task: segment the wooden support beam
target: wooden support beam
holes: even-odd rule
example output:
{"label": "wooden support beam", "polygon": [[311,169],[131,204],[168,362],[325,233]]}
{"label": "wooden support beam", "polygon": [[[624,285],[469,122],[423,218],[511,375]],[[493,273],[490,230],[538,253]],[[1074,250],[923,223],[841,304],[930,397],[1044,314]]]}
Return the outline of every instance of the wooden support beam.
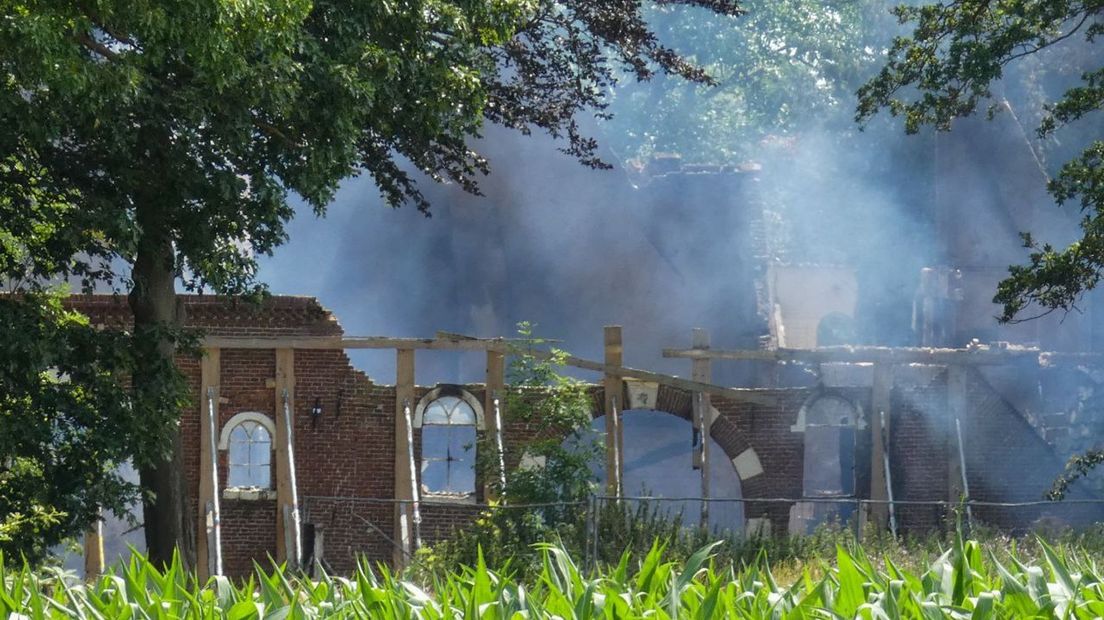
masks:
{"label": "wooden support beam", "polygon": [[218,457],[216,432],[218,427],[218,389],[220,382],[220,348],[208,348],[201,362],[199,444],[200,458],[197,536],[197,570],[200,581],[205,582],[210,576],[221,574],[221,555],[219,529],[219,498],[217,462]]}
{"label": "wooden support beam", "polygon": [[[832,362],[871,363],[875,362],[898,363],[986,365],[1005,364],[1020,360],[1048,364],[1067,362],[1080,364],[1104,362],[1104,355],[1096,353],[1052,352],[1022,347],[966,349],[905,347],[839,346],[810,349],[701,350],[689,349],[663,349],[663,357],[678,358],[706,357],[711,359],[745,361],[782,361],[815,363]],[[508,352],[511,340],[502,338],[482,339],[439,331],[436,338],[352,337],[252,337],[211,336],[204,339],[202,346],[227,349],[277,349],[281,348],[317,350],[389,349],[481,351]],[[603,364],[569,356],[568,365],[604,373]],[[657,377],[672,377],[651,372],[651,376],[632,377],[655,382]],[[626,378],[633,375],[622,373]]]}
{"label": "wooden support beam", "polygon": [[[699,391],[739,402],[746,402],[770,406],[778,405],[778,398],[771,394],[765,394],[762,390],[751,388],[730,388],[681,378],[670,375],[626,367],[619,364],[602,363],[568,355],[562,359],[564,365],[605,374],[662,384],[688,391]],[[529,350],[525,352],[540,360],[550,360],[552,356],[551,352],[536,350]],[[471,338],[467,336],[438,331],[438,336],[446,336],[452,338]],[[501,341],[501,351],[509,353],[510,349],[507,343]]]}
{"label": "wooden support beam", "polygon": [[[510,342],[505,339],[482,339],[439,331],[437,337],[429,339],[375,337],[319,338],[261,338],[209,337],[204,340],[204,346],[228,349],[310,349],[333,350],[358,349],[458,350],[463,351],[495,351],[508,354],[510,350]],[[591,371],[658,383],[690,391],[700,391],[736,401],[772,406],[777,404],[777,398],[760,390],[743,388],[731,388],[697,382],[665,374],[601,363],[568,355],[564,361],[565,365]],[[538,359],[547,360],[552,356],[549,352],[535,350],[530,352]]]}
{"label": "wooden support beam", "polygon": [[102,533],[102,520],[97,520],[95,524],[85,533],[83,543],[84,575],[86,581],[92,581],[102,575],[105,569],[105,564]]}
{"label": "wooden support beam", "polygon": [[398,349],[397,354],[397,363],[395,417],[395,465],[394,496],[397,500],[395,512],[395,534],[394,539],[398,545],[393,554],[393,565],[398,569],[406,566],[409,558],[414,549],[414,516],[413,505],[416,474],[412,468],[410,459],[412,430],[408,424],[404,408],[409,407],[412,413],[415,404],[415,353],[413,349]]}
{"label": "wooden support beam", "polygon": [[[893,365],[884,363],[874,364],[869,425],[871,432],[870,484],[869,497],[877,502],[883,502],[889,499],[885,469],[885,457],[888,450],[887,439],[892,418],[891,413],[891,401],[893,385]],[[884,528],[888,525],[889,513],[888,505],[883,503],[870,504],[870,521],[880,528]],[[881,423],[884,418],[886,424],[884,431]]]}
{"label": "wooden support beam", "polygon": [[300,560],[301,546],[301,534],[298,523],[298,502],[294,466],[294,428],[295,394],[294,350],[289,348],[276,349],[276,376],[275,389],[276,429],[275,446],[276,450],[277,530],[277,562],[287,562],[290,567],[297,567]]}
{"label": "wooden support beam", "polygon": [[[607,488],[607,495],[620,496],[622,492],[623,458],[623,435],[621,431],[620,416],[623,406],[622,398],[623,388],[623,379],[621,375],[606,370],[604,378],[605,408],[605,429]],[[623,356],[622,331],[620,326],[605,326],[604,331],[604,355],[606,367],[615,368],[621,367]]]}
{"label": "wooden support beam", "polygon": [[[695,455],[699,460],[701,479],[701,493],[703,500],[710,498],[710,471],[711,409],[710,394],[697,391],[692,394],[693,417],[700,434],[701,441],[699,454]],[[711,383],[711,360],[707,358],[696,358],[691,361],[693,381],[703,383]],[[710,346],[709,334],[705,329],[695,328],[692,333],[692,346],[698,350],[708,350]],[[701,527],[708,529],[709,523],[709,502],[701,501]]]}
{"label": "wooden support beam", "polygon": [[957,503],[963,499],[962,468],[956,431],[955,419],[964,419],[967,411],[967,368],[956,365],[948,367],[947,383],[948,415],[945,421],[946,453],[948,465],[948,478],[947,482],[948,500]]}
{"label": "wooden support beam", "polygon": [[[688,358],[703,357],[713,359],[757,361],[838,362],[869,362],[951,364],[1001,364],[1016,360],[1042,359],[1054,362],[1068,359],[1080,363],[1104,360],[1102,354],[1050,352],[1021,347],[968,349],[913,347],[833,346],[810,349],[777,348],[771,349],[727,350],[663,349],[662,356],[672,358]],[[511,340],[501,338],[483,339],[447,332],[438,332],[435,338],[355,337],[256,337],[210,336],[204,339],[204,347],[231,349],[276,349],[280,348],[303,349],[393,349],[481,351],[492,350],[508,352]],[[601,371],[598,363],[584,361],[583,368]]]}
{"label": "wooden support beam", "polygon": [[[504,430],[501,426],[505,417],[505,354],[497,351],[488,351],[487,356],[485,384],[486,388],[484,410],[488,443],[494,446],[498,453],[497,460],[499,484],[505,484],[505,468],[503,456],[504,444]],[[485,481],[484,486],[486,499],[495,499],[494,486],[491,481]],[[496,397],[498,401],[498,406],[496,410]]]}
{"label": "wooden support beam", "polygon": [[1044,359],[1060,359],[1062,355],[1041,352],[1035,349],[1013,348],[1004,349],[984,348],[978,350],[898,347],[874,347],[835,346],[810,349],[717,350],[683,349],[665,349],[661,352],[665,358],[705,358],[717,360],[821,363],[830,362],[907,364],[912,363],[942,365],[954,364],[967,365],[993,365]]}
{"label": "wooden support beam", "polygon": [[[658,383],[690,391],[698,391],[732,400],[738,402],[746,402],[768,406],[775,406],[778,402],[778,398],[771,394],[765,394],[763,390],[725,387],[681,378],[663,374],[610,364],[601,364],[569,355],[564,361],[565,365],[610,374],[615,374],[623,378],[631,378]],[[540,358],[544,355],[535,355]]]}

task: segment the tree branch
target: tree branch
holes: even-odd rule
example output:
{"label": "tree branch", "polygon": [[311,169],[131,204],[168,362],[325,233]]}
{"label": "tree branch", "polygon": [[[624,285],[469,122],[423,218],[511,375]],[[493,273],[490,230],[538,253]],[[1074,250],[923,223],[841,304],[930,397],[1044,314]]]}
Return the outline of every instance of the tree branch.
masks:
{"label": "tree branch", "polygon": [[87,49],[113,62],[117,62],[121,60],[121,56],[117,53],[105,45],[97,41],[87,33],[83,32],[75,35],[75,40]]}
{"label": "tree branch", "polygon": [[296,142],[292,140],[283,132],[277,127],[269,123],[257,119],[253,119],[253,125],[259,129],[265,134],[280,140],[286,145],[295,148],[299,146]]}
{"label": "tree branch", "polygon": [[133,47],[137,47],[135,41],[128,35],[119,31],[113,27],[107,24],[105,20],[94,10],[84,2],[80,2],[79,8],[84,15],[92,22],[94,26],[121,43]]}

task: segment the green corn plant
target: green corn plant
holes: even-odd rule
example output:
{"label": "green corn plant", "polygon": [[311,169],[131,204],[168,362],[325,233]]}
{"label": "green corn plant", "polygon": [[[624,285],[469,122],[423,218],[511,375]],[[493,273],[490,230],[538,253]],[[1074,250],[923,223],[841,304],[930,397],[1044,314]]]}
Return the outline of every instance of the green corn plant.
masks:
{"label": "green corn plant", "polygon": [[655,539],[645,553],[626,548],[615,564],[587,572],[561,543],[539,544],[540,570],[536,574],[511,572],[509,561],[494,569],[479,550],[473,566],[461,566],[414,581],[415,573],[399,573],[362,561],[350,576],[322,575],[313,580],[280,566],[255,566],[251,576],[238,581],[216,576],[201,584],[177,559],[160,569],[137,554],[90,583],[59,569],[8,568],[0,557],[0,617],[13,620],[82,619],[97,620],[128,619],[340,619],[511,620],[557,618],[574,620],[735,618],[752,620],[847,619],[907,620],[1049,618],[1075,619],[1104,617],[1104,585],[1092,554],[1066,544],[1052,545],[1037,539],[1038,557],[1026,557],[1013,548],[1001,554],[958,536],[919,572],[903,568],[887,555],[875,562],[859,544],[838,545],[832,561],[810,560],[788,584],[778,581],[765,551],[746,563],[719,563],[723,542],[705,544],[686,558]]}

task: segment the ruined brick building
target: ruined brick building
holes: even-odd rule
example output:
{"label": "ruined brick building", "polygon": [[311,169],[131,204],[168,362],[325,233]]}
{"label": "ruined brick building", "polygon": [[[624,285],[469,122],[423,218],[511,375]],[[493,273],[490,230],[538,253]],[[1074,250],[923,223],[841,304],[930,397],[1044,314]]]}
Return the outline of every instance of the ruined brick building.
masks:
{"label": "ruined brick building", "polygon": [[[413,358],[432,355],[436,340],[371,343],[398,349],[398,381],[375,381],[353,368],[343,348],[367,344],[344,337],[336,319],[311,298],[275,297],[259,307],[208,297],[184,297],[187,323],[207,333],[207,355],[202,359],[178,359],[198,405],[183,415],[187,493],[200,536],[200,567],[209,569],[211,502],[218,498],[223,572],[241,576],[269,555],[282,559],[321,556],[334,570],[349,571],[360,554],[382,562],[396,557],[395,546],[410,538],[411,516],[393,500],[419,498],[422,540],[430,542],[474,518],[483,499],[482,485],[454,450],[475,436],[495,432],[493,392],[502,387],[502,352],[489,350],[487,384],[414,386]],[[888,453],[898,527],[909,532],[941,527],[947,506],[906,504],[918,500],[955,501],[962,495],[961,468],[965,467],[973,500],[1037,501],[1062,465],[1052,446],[985,379],[978,368],[1015,359],[997,351],[955,352],[922,365],[885,349],[869,364],[819,364],[821,380],[813,386],[727,391],[720,387],[708,396],[709,433],[738,480],[736,491],[744,500],[742,522],[724,524],[728,529],[780,533],[803,528],[841,508],[831,504],[755,502],[755,498],[887,498],[881,449]],[[603,382],[593,386],[595,416],[615,406],[627,420],[640,412],[655,411],[692,421],[695,392],[670,384],[678,379],[639,380],[607,373]],[[975,506],[975,517],[1005,527],[1026,527],[1046,514],[1074,523],[1099,515],[1083,506],[1045,506],[1008,509]],[[126,301],[109,297],[81,297],[72,303],[104,325],[126,325]],[[504,416],[500,433],[507,446],[527,439],[527,427]],[[958,417],[967,440],[964,463],[959,461],[952,420]],[[891,419],[888,434],[872,433],[876,410]],[[607,368],[626,373],[613,345]],[[450,447],[454,452],[443,474],[436,465]],[[404,452],[407,430],[412,441],[412,463]],[[300,527],[294,528],[293,505],[299,507]],[[884,519],[875,505],[867,518]]]}
{"label": "ruined brick building", "polygon": [[[883,268],[906,286],[892,295],[872,285],[868,266],[826,259],[792,236],[778,234],[772,208],[761,195],[759,167],[688,167],[664,158],[639,171],[574,182],[576,172],[556,169],[536,191],[568,186],[557,201],[599,204],[593,219],[566,227],[577,243],[563,256],[571,277],[517,268],[545,232],[535,230],[529,244],[511,243],[509,207],[518,194],[505,182],[485,187],[485,200],[448,192],[431,198],[444,225],[417,258],[435,288],[362,304],[369,316],[378,302],[410,314],[435,310],[433,328],[503,336],[516,319],[538,318],[549,336],[586,329],[579,354],[589,375],[597,425],[624,424],[618,471],[629,495],[650,463],[715,477],[712,496],[743,500],[734,509],[710,511],[714,527],[776,535],[805,531],[828,518],[855,518],[914,532],[946,526],[949,505],[969,494],[975,518],[1006,528],[1024,529],[1044,518],[1072,525],[1100,519],[1100,504],[1037,504],[1071,453],[1099,435],[1099,418],[1084,402],[1100,388],[1094,365],[1104,331],[1094,298],[1056,330],[1057,317],[1013,326],[996,326],[991,290],[1008,264],[1022,260],[1018,229],[1068,234],[1070,222],[1048,210],[1032,163],[1010,145],[999,174],[979,163],[971,132],[1003,133],[998,125],[972,124],[933,146],[934,174],[921,201],[940,241],[931,263]],[[509,453],[531,434],[493,403],[504,385],[501,342],[454,339],[348,338],[333,315],[312,298],[275,296],[260,307],[204,296],[184,296],[186,323],[207,333],[205,358],[179,358],[197,405],[183,415],[187,493],[196,524],[200,570],[214,571],[214,548],[219,547],[225,574],[242,575],[268,556],[301,561],[320,558],[336,570],[349,571],[358,557],[397,562],[412,544],[416,498],[423,542],[430,542],[471,521],[486,498],[464,446],[499,433]],[[120,327],[129,321],[125,299],[75,296],[71,303],[102,324]],[[349,350],[379,348],[395,358],[395,376],[368,376],[350,363]],[[400,270],[388,265],[351,274],[348,288],[370,291]],[[455,366],[438,363],[437,349],[468,350],[461,373],[477,380],[455,385]],[[650,415],[672,420],[663,432],[631,425]],[[693,470],[693,451],[711,447],[710,465]],[[705,327],[711,339],[691,342],[691,327]],[[691,445],[695,426],[713,439]],[[642,360],[648,371],[634,371],[626,360]],[[1087,488],[1076,488],[1075,498],[1093,498]],[[597,325],[620,323],[602,336]],[[220,542],[213,535],[214,514],[218,515]],[[858,343],[883,346],[825,349]],[[959,217],[965,203],[973,216]]]}

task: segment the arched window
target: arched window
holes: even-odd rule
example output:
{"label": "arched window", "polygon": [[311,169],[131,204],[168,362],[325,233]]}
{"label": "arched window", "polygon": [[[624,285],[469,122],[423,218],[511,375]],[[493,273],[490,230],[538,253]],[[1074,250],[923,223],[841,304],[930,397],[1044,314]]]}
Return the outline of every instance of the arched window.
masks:
{"label": "arched window", "polygon": [[236,415],[227,422],[220,437],[219,448],[228,451],[228,463],[227,486],[231,488],[251,488],[272,489],[272,459],[274,435],[274,425],[269,417],[259,413],[247,412]]}
{"label": "arched window", "polygon": [[472,404],[475,399],[466,393],[438,394],[435,398],[419,406],[418,419],[421,429],[421,488],[424,493],[458,496],[469,496],[475,494],[475,446],[480,416]]}
{"label": "arched window", "polygon": [[832,394],[825,394],[816,397],[804,407],[804,497],[852,497],[855,492],[855,458],[856,428],[859,423],[859,412],[855,405],[843,397]]}

